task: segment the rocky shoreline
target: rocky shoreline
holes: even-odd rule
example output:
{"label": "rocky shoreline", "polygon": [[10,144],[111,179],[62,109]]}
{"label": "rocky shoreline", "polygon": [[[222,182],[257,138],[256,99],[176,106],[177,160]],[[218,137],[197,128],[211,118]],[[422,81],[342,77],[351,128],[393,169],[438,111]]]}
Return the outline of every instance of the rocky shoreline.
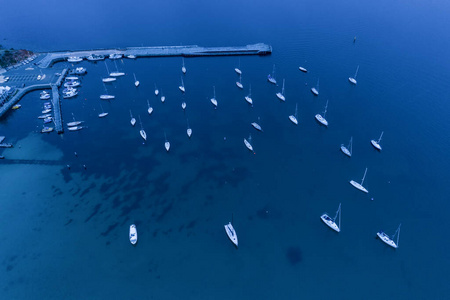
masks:
{"label": "rocky shoreline", "polygon": [[18,50],[14,49],[3,49],[0,45],[0,68],[5,68],[5,69],[10,66],[12,66],[21,62],[33,56],[35,54],[31,51],[22,49]]}

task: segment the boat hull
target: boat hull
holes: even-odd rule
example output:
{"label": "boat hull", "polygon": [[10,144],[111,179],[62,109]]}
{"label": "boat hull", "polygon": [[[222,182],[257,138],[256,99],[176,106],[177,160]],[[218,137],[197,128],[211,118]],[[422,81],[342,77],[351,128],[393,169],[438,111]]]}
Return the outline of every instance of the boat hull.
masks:
{"label": "boat hull", "polygon": [[276,95],[281,101],[285,101],[285,98],[283,94],[279,93],[276,94]]}
{"label": "boat hull", "polygon": [[238,240],[236,232],[230,221],[228,224],[224,225],[224,227],[228,237],[233,244],[237,247],[238,247]]}
{"label": "boat hull", "polygon": [[351,153],[350,152],[346,147],[342,145],[340,148],[340,149],[343,153],[349,157],[351,157]]}
{"label": "boat hull", "polygon": [[349,183],[357,189],[365,193],[368,193],[368,190],[365,188],[359,183],[352,180]]}
{"label": "boat hull", "polygon": [[131,224],[133,225],[130,225],[129,234],[129,238],[130,242],[132,245],[136,245],[138,238],[137,234],[137,230],[135,224]]}
{"label": "boat hull", "polygon": [[340,229],[336,223],[325,213],[320,217],[323,222],[330,228],[337,232],[340,232]]}
{"label": "boat hull", "polygon": [[316,96],[320,95],[319,94],[319,93],[315,87],[313,87],[312,89],[311,87],[311,92]]}
{"label": "boat hull", "polygon": [[358,84],[357,83],[356,79],[355,79],[351,77],[347,79],[349,80],[349,82],[354,85]]}
{"label": "boat hull", "polygon": [[328,124],[327,120],[320,115],[321,114],[316,114],[315,119],[321,124],[327,127],[328,125]]}
{"label": "boat hull", "polygon": [[290,121],[296,125],[298,125],[298,121],[295,116],[291,115],[289,117]]}
{"label": "boat hull", "polygon": [[383,150],[382,149],[382,148],[377,141],[373,140],[371,140],[371,143],[373,147],[379,151]]}
{"label": "boat hull", "polygon": [[377,234],[378,237],[386,244],[396,249],[398,248],[398,246],[393,240],[389,238],[389,236],[382,231],[379,231]]}
{"label": "boat hull", "polygon": [[307,69],[303,68],[304,67],[299,67],[299,70],[305,73],[307,73]]}

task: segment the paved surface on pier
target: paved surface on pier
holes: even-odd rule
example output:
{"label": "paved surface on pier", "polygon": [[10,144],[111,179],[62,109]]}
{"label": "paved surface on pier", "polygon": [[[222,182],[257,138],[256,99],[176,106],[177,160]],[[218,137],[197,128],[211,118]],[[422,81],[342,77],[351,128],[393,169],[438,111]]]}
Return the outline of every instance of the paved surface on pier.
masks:
{"label": "paved surface on pier", "polygon": [[53,121],[55,125],[55,129],[58,134],[63,133],[63,129],[61,113],[60,97],[58,89],[58,87],[55,83],[51,85],[52,89],[52,97],[53,117]]}

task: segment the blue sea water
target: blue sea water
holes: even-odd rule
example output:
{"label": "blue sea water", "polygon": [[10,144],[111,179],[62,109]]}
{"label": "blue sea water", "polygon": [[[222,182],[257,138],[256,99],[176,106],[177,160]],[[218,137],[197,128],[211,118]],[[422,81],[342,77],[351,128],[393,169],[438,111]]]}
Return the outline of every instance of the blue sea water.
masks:
{"label": "blue sea water", "polygon": [[[77,1],[79,11],[67,9],[73,2],[14,2],[14,9],[1,16],[3,46],[38,51],[160,45],[230,46],[262,42],[272,45],[273,53],[269,56],[186,58],[185,96],[178,90],[181,80],[181,58],[155,58],[117,61],[117,68],[128,74],[106,87],[117,99],[107,102],[98,99],[105,90],[100,78],[107,74],[104,62],[77,64],[87,68],[78,97],[61,102],[65,123],[75,118],[84,120],[87,128],[75,133],[40,135],[41,121],[36,119],[43,107],[36,91],[21,99],[22,108],[0,120],[0,133],[16,146],[3,152],[7,159],[0,162],[0,208],[1,299],[324,299],[450,299],[448,216],[450,126],[447,122],[450,64],[446,56],[450,49],[447,37],[449,5],[443,1],[292,1],[229,2],[174,1],[138,1],[128,4],[117,1]],[[318,219],[325,210],[332,215],[342,202],[342,231],[336,235]],[[392,234],[401,222],[400,248],[393,250],[374,237],[380,229]],[[286,103],[281,103],[274,95],[282,89],[269,84],[266,79],[275,63],[278,83],[286,79]],[[235,250],[222,227],[232,219],[239,238],[239,248]],[[348,180],[360,181],[366,167],[368,196],[352,188]],[[322,112],[328,99],[328,129],[318,125],[313,116]],[[135,248],[128,242],[128,227],[135,222],[140,240]],[[146,143],[139,136],[140,124],[130,127],[130,109],[149,135]],[[339,145],[347,144],[351,135],[354,141],[351,160],[339,152]],[[380,154],[369,143],[384,131]],[[244,91],[235,86],[238,77],[233,69],[240,64]],[[247,150],[242,141],[251,134],[255,155]],[[288,118],[298,104],[298,127],[291,124]],[[359,67],[357,87],[350,85],[347,79]],[[243,100],[251,83],[253,108]],[[310,91],[320,77],[320,96],[314,97]],[[164,104],[154,94],[155,83],[166,97]],[[264,132],[257,132],[249,124],[259,119]],[[217,111],[212,107],[213,85],[219,103]],[[187,119],[194,132],[191,140],[186,136]],[[172,145],[169,154],[164,149],[165,135]],[[155,110],[150,117],[147,112],[147,99]],[[110,114],[102,120],[97,117],[102,109]],[[133,72],[142,84],[135,89]],[[306,75],[297,69],[301,65],[310,70]],[[186,111],[181,110],[181,101],[188,103]],[[116,68],[113,62],[106,60],[110,70]],[[67,64],[57,63],[55,70]]]}

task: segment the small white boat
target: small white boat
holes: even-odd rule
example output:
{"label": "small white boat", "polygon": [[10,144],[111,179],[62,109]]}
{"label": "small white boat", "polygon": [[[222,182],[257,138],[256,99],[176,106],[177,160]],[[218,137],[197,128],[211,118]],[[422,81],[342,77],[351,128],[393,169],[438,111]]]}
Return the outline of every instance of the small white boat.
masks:
{"label": "small white boat", "polygon": [[293,124],[294,123],[296,125],[298,125],[297,114],[298,103],[297,105],[296,103],[295,113],[294,115],[290,115],[289,118]]}
{"label": "small white boat", "polygon": [[140,134],[142,138],[146,141],[147,137],[146,132],[144,131],[140,116],[139,114],[140,126],[141,124]]}
{"label": "small white boat", "polygon": [[357,83],[356,79],[359,68],[359,66],[358,64],[354,77],[350,77],[348,78],[349,82],[355,85],[357,84]]}
{"label": "small white boat", "polygon": [[71,81],[75,81],[79,80],[79,77],[77,76],[69,76],[65,78],[66,80]]}
{"label": "small white boat", "polygon": [[108,100],[116,98],[115,97],[114,95],[110,95],[104,94],[105,95],[100,95],[100,99],[104,100]]}
{"label": "small white boat", "polygon": [[340,148],[343,153],[349,157],[353,156],[352,155],[352,136],[349,142],[349,144],[346,148],[342,143]]}
{"label": "small white boat", "polygon": [[215,94],[215,86],[213,86],[214,95],[213,98],[210,99],[211,103],[213,104],[215,108],[217,108],[218,102],[216,99]]}
{"label": "small white boat", "polygon": [[[262,129],[260,125],[258,124],[260,123],[252,122],[251,124],[256,130],[261,131],[262,131]],[[258,122],[260,122],[260,118],[258,116]]]}
{"label": "small white boat", "polygon": [[254,153],[253,148],[251,144],[251,134],[249,137],[249,140],[248,140],[244,138],[244,143],[247,148]]}
{"label": "small white boat", "polygon": [[117,80],[116,78],[112,77],[108,77],[106,78],[102,78],[102,81],[105,83],[113,82]]}
{"label": "small white boat", "polygon": [[72,127],[68,127],[68,130],[71,131],[78,131],[84,128],[83,126],[74,126]]}
{"label": "small white boat", "polygon": [[[332,229],[336,231],[336,232],[340,232],[341,214],[341,204],[340,202],[338,209],[334,218],[330,218],[328,214],[326,213],[322,214],[321,217],[320,217],[323,222]],[[337,225],[336,223],[336,218],[339,217],[339,220]]]}
{"label": "small white boat", "polygon": [[319,94],[319,80],[318,78],[317,85],[318,86],[311,88],[311,92],[316,96],[320,95]]}
{"label": "small white boat", "polygon": [[134,245],[137,243],[138,236],[137,233],[136,225],[135,224],[131,224],[133,225],[130,225],[129,234],[129,239],[131,244]]}
{"label": "small white boat", "polygon": [[47,114],[53,110],[50,109],[46,109],[42,111],[43,114]]}
{"label": "small white boat", "polygon": [[[398,248],[399,244],[399,239],[401,223],[392,237],[391,239],[385,232],[381,231],[377,232],[377,236],[385,243],[390,246],[396,249]],[[397,234],[397,239],[395,243],[394,240],[394,239]]]}
{"label": "small white boat", "polygon": [[277,93],[276,95],[281,101],[285,101],[284,91],[285,85],[285,79],[283,79],[282,91]]}
{"label": "small white boat", "polygon": [[240,74],[239,78],[240,76],[240,80],[237,82],[236,83],[237,87],[241,89],[243,89],[242,81],[242,77]]}
{"label": "small white boat", "polygon": [[192,133],[192,129],[190,128],[188,120],[187,121],[187,134],[189,138],[191,137]]}
{"label": "small white boat", "polygon": [[245,95],[245,100],[251,105],[253,105],[253,101],[251,97],[251,85],[250,85],[249,89],[249,93],[246,97]]}
{"label": "small white boat", "polygon": [[170,148],[170,142],[167,140],[166,133],[164,133],[165,137],[165,141],[164,145],[167,152],[169,152]]}
{"label": "small white boat", "polygon": [[73,63],[81,62],[83,59],[80,57],[68,57],[67,60],[68,62]]}
{"label": "small white boat", "polygon": [[227,223],[229,224],[224,225],[225,230],[227,234],[227,235],[233,244],[237,247],[238,247],[238,238],[235,230],[231,222]]}
{"label": "small white boat", "polygon": [[272,76],[270,73],[268,76],[268,81],[271,83],[276,85],[277,83],[275,77],[275,64],[273,65],[273,69]]}
{"label": "small white boat", "polygon": [[73,112],[72,114],[73,120],[72,122],[68,122],[67,125],[69,127],[71,127],[79,125],[83,123],[83,121],[76,121]]}
{"label": "small white boat", "polygon": [[132,115],[131,109],[130,111],[130,118],[131,116],[130,122],[132,126],[135,126],[136,122],[136,120]]}
{"label": "small white boat", "polygon": [[131,54],[126,56],[126,57],[130,59],[136,59],[136,56]]}
{"label": "small white boat", "polygon": [[102,112],[104,113],[101,113],[97,116],[100,118],[106,117],[108,114],[107,112]]}
{"label": "small white boat", "polygon": [[328,99],[327,101],[323,115],[323,116],[319,114],[316,114],[315,117],[318,122],[327,127],[328,125],[328,123],[326,119],[325,118],[327,110],[328,103]]}
{"label": "small white boat", "polygon": [[112,72],[108,75],[112,77],[118,77],[123,76],[126,74],[123,72]]}
{"label": "small white boat", "polygon": [[39,118],[37,119],[44,119],[51,116],[51,114],[45,114],[37,117]]}
{"label": "small white boat", "polygon": [[141,84],[140,83],[136,78],[135,74],[133,73],[134,78],[135,82],[134,85],[135,83],[135,87],[137,87]]}
{"label": "small white boat", "polygon": [[74,74],[77,75],[83,75],[87,73],[87,69],[83,67],[78,67],[74,69],[69,71],[69,74],[74,75]]}
{"label": "small white boat", "polygon": [[43,100],[47,100],[51,98],[51,95],[49,93],[45,92],[46,93],[41,93],[40,95],[40,99]]}
{"label": "small white boat", "polygon": [[185,89],[183,80],[181,77],[181,86],[180,84],[179,88],[182,93],[185,93]]}
{"label": "small white boat", "polygon": [[384,131],[381,134],[379,139],[377,140],[379,141],[371,140],[371,144],[372,144],[374,148],[380,151],[382,150],[382,148],[380,144]]}
{"label": "small white boat", "polygon": [[63,98],[66,99],[74,97],[78,94],[77,90],[72,88],[73,89],[68,90],[67,92],[63,92]]}
{"label": "small white boat", "polygon": [[186,74],[186,70],[187,71],[185,67],[184,58],[183,56],[182,58],[182,68],[181,69],[183,74]]}
{"label": "small white boat", "polygon": [[147,100],[148,106],[148,110],[147,110],[149,115],[151,115],[153,111],[153,108],[150,106],[149,101],[150,100]]}
{"label": "small white boat", "polygon": [[76,87],[82,84],[78,81],[68,81],[64,83],[64,87]]}
{"label": "small white boat", "polygon": [[90,54],[92,55],[87,56],[87,60],[92,61],[97,61],[105,59],[105,56],[104,55]]}
{"label": "small white boat", "polygon": [[162,96],[162,91],[161,93],[161,98],[160,99],[162,103],[164,103],[166,99],[166,98],[163,94]]}
{"label": "small white boat", "polygon": [[351,180],[350,183],[353,186],[359,190],[365,193],[368,193],[368,190],[367,189],[363,187],[364,180],[367,172],[367,168],[366,167],[364,175],[362,179],[361,183],[359,183],[355,181]]}
{"label": "small white boat", "polygon": [[155,83],[155,92],[154,92],[156,97],[157,96],[159,95],[159,89],[158,91],[157,87]]}
{"label": "small white boat", "polygon": [[186,108],[186,102],[183,101],[181,105],[182,109],[185,110]]}
{"label": "small white boat", "polygon": [[307,69],[303,67],[301,67],[300,65],[299,70],[305,73],[307,73]]}
{"label": "small white boat", "polygon": [[42,128],[41,133],[48,133],[53,131],[53,127],[43,127],[43,130]]}
{"label": "small white boat", "polygon": [[21,104],[17,104],[12,107],[13,110],[17,110],[17,109],[21,108]]}
{"label": "small white boat", "polygon": [[38,75],[37,78],[37,80],[41,80],[42,76],[40,75]]}
{"label": "small white boat", "polygon": [[235,70],[235,71],[238,75],[242,75],[242,71],[240,69],[240,58],[239,60],[239,66],[233,70]]}

